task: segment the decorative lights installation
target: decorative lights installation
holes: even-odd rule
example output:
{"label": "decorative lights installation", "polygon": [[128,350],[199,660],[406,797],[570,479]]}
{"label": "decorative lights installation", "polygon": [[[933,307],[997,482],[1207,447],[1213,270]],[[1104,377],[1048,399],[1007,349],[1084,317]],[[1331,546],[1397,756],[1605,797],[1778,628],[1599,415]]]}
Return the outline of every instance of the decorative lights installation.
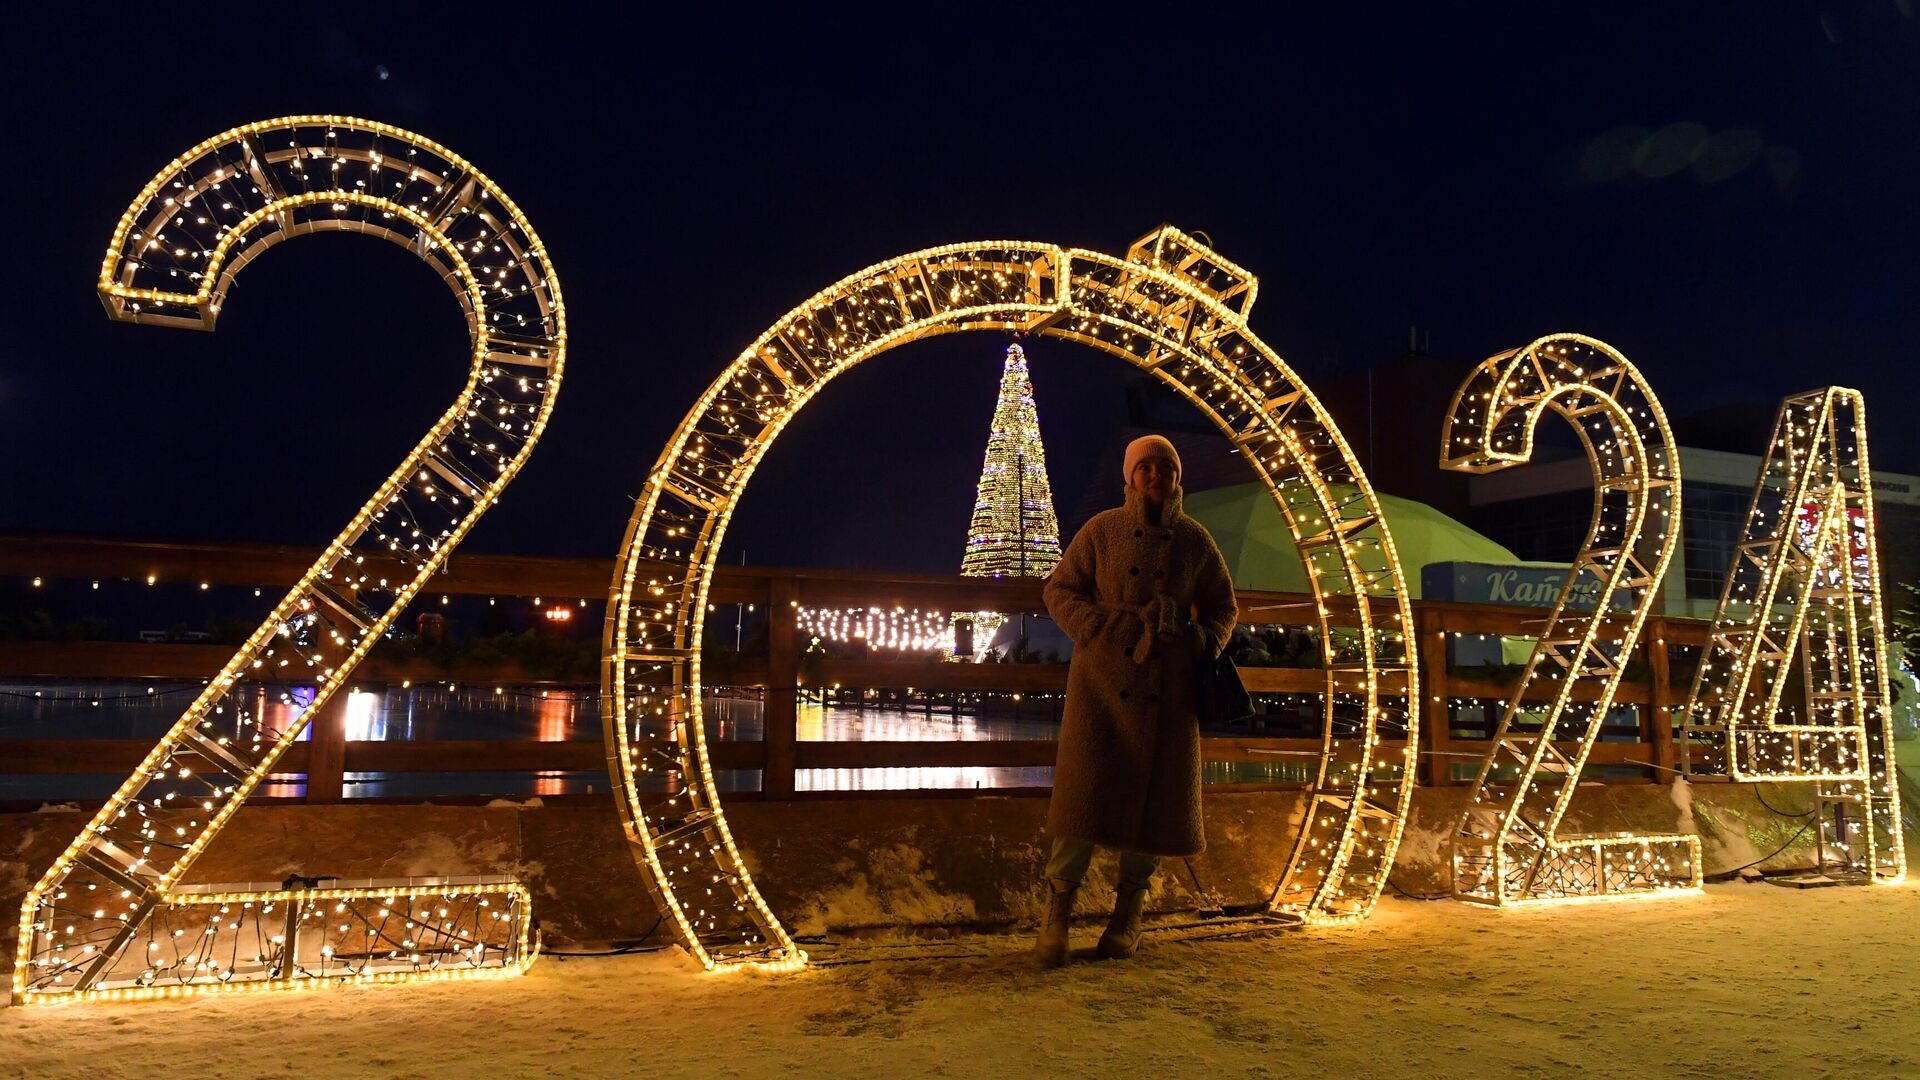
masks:
{"label": "decorative lights installation", "polygon": [[[1593,521],[1484,759],[1453,842],[1454,892],[1461,899],[1498,905],[1524,901],[1598,897],[1699,888],[1702,872],[1696,835],[1559,835],[1559,828],[1648,613],[1658,595],[1680,533],[1679,462],[1661,405],[1638,371],[1622,354],[1596,339],[1557,333],[1479,364],[1456,392],[1444,426],[1440,464],[1445,468],[1478,474],[1530,461],[1539,417],[1549,408],[1575,427],[1595,478]],[[1592,609],[1573,610],[1573,596],[1592,597]],[[1622,592],[1631,603],[1622,611],[1613,601]],[[1591,697],[1576,691],[1597,686]]]}
{"label": "decorative lights installation", "polygon": [[1008,346],[960,573],[970,577],[1045,577],[1061,559],[1061,543],[1039,427],[1032,380],[1024,349],[1017,343]]}
{"label": "decorative lights installation", "polygon": [[[1060,561],[1062,550],[1037,414],[1033,384],[1024,349],[1017,342],[1007,348],[961,568],[962,577],[1046,577]],[[971,623],[972,660],[983,659],[1007,616],[997,611],[954,612],[953,621]]]}
{"label": "decorative lights installation", "polygon": [[1689,774],[1725,776],[1737,781],[1814,781],[1818,812],[1817,848],[1820,865],[1880,882],[1900,882],[1906,873],[1899,787],[1887,729],[1891,712],[1871,469],[1863,397],[1857,390],[1830,387],[1783,399],[1742,533],[1687,703],[1679,712],[1682,766]]}
{"label": "decorative lights installation", "polygon": [[[740,354],[697,400],[661,454],[641,494],[616,564],[606,629],[603,689],[607,747],[627,837],[659,909],[670,918],[684,946],[706,969],[797,967],[807,960],[754,887],[725,819],[705,743],[701,711],[700,645],[714,563],[726,526],[757,464],[792,417],[836,375],[897,345],[941,334],[980,330],[1037,334],[1092,345],[1154,373],[1227,431],[1271,489],[1300,547],[1315,597],[1325,664],[1323,751],[1304,819],[1271,905],[1310,922],[1356,919],[1368,915],[1385,883],[1410,805],[1418,716],[1409,597],[1377,500],[1329,415],[1281,359],[1247,327],[1256,278],[1168,225],[1136,241],[1124,258],[1041,243],[988,241],[929,248],[878,263],[827,287],[783,317]],[[1406,742],[1381,746],[1383,726]]]}
{"label": "decorative lights installation", "polygon": [[796,626],[801,633],[839,644],[863,642],[871,649],[910,652],[937,652],[945,656],[953,651],[955,640],[952,617],[946,613],[898,608],[816,609],[802,606],[797,611]]}
{"label": "decorative lights installation", "polygon": [[543,245],[512,201],[466,161],[430,140],[385,124],[339,116],[305,114],[236,127],[190,148],[147,184],[118,221],[97,284],[108,315],[125,321],[212,330],[239,270],[276,243],[309,233],[343,231],[382,237],[412,250],[448,282],[466,315],[471,344],[467,377],[459,395],[25,897],[22,909],[12,1000],[28,1004],[296,985],[517,974],[533,961],[528,893],[516,882],[495,878],[436,878],[335,887],[325,884],[187,886],[181,883],[193,863],[522,466],[547,423],[567,352],[564,306]]}

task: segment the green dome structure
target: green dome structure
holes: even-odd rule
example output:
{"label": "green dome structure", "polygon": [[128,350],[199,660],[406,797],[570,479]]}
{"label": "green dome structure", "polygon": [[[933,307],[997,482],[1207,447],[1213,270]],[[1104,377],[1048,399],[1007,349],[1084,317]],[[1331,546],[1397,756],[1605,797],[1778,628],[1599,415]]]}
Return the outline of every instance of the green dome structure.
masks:
{"label": "green dome structure", "polygon": [[[1284,518],[1264,484],[1256,482],[1184,493],[1184,511],[1206,527],[1218,544],[1237,587],[1282,592],[1308,592],[1304,567]],[[1421,599],[1421,568],[1432,563],[1454,562],[1526,565],[1512,551],[1424,503],[1382,493],[1377,495],[1413,598]]]}

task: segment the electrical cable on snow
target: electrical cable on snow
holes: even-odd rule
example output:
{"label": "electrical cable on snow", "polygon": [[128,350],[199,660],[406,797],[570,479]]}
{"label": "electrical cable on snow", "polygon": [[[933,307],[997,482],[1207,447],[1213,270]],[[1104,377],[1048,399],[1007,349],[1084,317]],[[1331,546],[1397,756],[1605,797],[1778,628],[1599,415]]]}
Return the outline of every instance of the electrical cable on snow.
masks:
{"label": "electrical cable on snow", "polygon": [[1703,874],[1703,878],[1719,879],[1729,877],[1741,871],[1758,865],[1778,855],[1792,845],[1810,828],[1817,822],[1809,820],[1788,840],[1769,854],[1744,865],[1725,870]]}
{"label": "electrical cable on snow", "polygon": [[[562,958],[592,958],[654,952],[674,947],[676,943],[649,946],[636,943],[611,950],[588,952],[562,952],[543,949],[541,954]],[[655,932],[663,920],[664,916],[656,917],[656,922],[637,941],[643,941]]]}

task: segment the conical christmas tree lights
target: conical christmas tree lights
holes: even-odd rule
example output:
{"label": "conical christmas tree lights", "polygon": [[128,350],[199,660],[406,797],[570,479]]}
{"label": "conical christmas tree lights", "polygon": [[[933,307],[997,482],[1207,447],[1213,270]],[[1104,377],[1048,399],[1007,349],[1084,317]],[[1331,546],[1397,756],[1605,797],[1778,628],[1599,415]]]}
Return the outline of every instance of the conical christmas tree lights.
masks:
{"label": "conical christmas tree lights", "polygon": [[[1046,577],[1061,558],[1059,529],[1051,494],[1030,371],[1023,348],[1017,343],[1008,346],[962,564],[963,577]],[[955,623],[971,623],[972,656],[982,658],[1006,616],[997,612],[966,612],[955,614]]]}

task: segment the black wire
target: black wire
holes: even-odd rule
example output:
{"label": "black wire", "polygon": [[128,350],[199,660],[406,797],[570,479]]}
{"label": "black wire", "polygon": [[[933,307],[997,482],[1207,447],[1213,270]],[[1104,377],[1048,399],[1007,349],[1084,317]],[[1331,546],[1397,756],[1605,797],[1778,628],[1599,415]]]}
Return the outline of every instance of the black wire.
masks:
{"label": "black wire", "polygon": [[876,956],[860,958],[817,960],[812,966],[822,967],[847,966],[872,963],[924,961],[969,958],[977,958],[993,956],[999,954],[982,952],[965,952],[906,957],[890,956]]}
{"label": "black wire", "polygon": [[1815,813],[1814,809],[1800,813],[1791,813],[1781,810],[1769,803],[1765,796],[1763,787],[1758,784],[1754,784],[1754,791],[1758,800],[1770,811],[1782,817],[1795,818],[1809,817]]}
{"label": "black wire", "polygon": [[600,958],[662,951],[675,947],[674,945],[634,945],[606,951],[586,952],[563,952],[547,949],[540,950],[542,955],[563,958]]}
{"label": "black wire", "polygon": [[1726,870],[1713,872],[1702,876],[1716,879],[1730,877],[1745,869],[1751,868],[1776,856],[1784,851],[1794,843],[1810,828],[1817,822],[1809,820],[1797,832],[1778,848],[1771,853],[1749,863]]}
{"label": "black wire", "polygon": [[[566,958],[583,958],[606,957],[660,951],[674,947],[672,944],[650,945],[636,944],[611,950],[590,952],[562,952],[544,949],[540,951],[545,955]],[[652,936],[665,918],[662,914],[656,918],[656,922],[639,938],[640,942]]]}
{"label": "black wire", "polygon": [[1406,899],[1417,901],[1436,901],[1450,898],[1452,893],[1419,894],[1409,893],[1388,877],[1387,884],[1395,893]]}
{"label": "black wire", "polygon": [[1196,892],[1200,897],[1207,898],[1210,894],[1200,880],[1189,857],[1183,857],[1182,862],[1194,884]]}

